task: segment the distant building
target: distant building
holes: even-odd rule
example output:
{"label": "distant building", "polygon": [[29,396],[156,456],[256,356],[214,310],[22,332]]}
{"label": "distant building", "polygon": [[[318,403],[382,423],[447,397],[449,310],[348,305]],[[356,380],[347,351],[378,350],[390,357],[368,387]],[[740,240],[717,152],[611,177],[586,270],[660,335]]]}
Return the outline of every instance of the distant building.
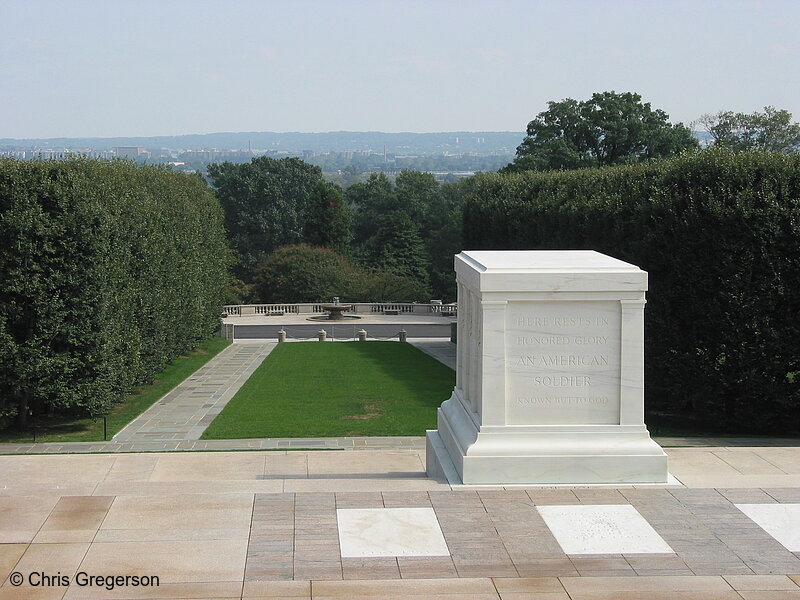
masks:
{"label": "distant building", "polygon": [[190,160],[200,161],[208,163],[220,161],[247,162],[255,156],[272,152],[268,152],[257,150],[231,150],[209,149],[188,149],[178,154],[176,158],[183,161]]}
{"label": "distant building", "polygon": [[12,158],[24,160],[24,159],[29,158],[31,153],[23,150],[13,150],[9,151],[0,151],[0,157],[5,158]]}
{"label": "distant building", "polygon": [[78,149],[62,148],[58,149],[54,148],[33,148],[29,150],[18,150],[0,151],[0,157],[8,157],[23,160],[34,160],[38,159],[49,160],[66,160],[78,157],[110,159],[115,155],[109,151],[98,151],[91,148]]}
{"label": "distant building", "polygon": [[149,154],[149,157],[153,159],[169,159],[173,158],[176,154],[168,148],[159,147],[161,148],[149,148],[146,150]]}
{"label": "distant building", "polygon": [[114,152],[116,157],[134,160],[137,160],[150,157],[150,155],[144,147],[132,146],[123,146],[119,147],[115,147]]}

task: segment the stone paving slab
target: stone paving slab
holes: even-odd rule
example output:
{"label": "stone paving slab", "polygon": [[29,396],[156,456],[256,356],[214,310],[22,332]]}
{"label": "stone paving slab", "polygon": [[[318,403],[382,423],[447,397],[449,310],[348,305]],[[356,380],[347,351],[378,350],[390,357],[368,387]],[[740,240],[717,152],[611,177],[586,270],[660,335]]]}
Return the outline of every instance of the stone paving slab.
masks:
{"label": "stone paving slab", "polygon": [[[673,460],[671,465],[687,463],[687,470],[679,469],[688,480],[713,476],[717,482],[716,487],[747,487],[744,477],[756,477],[765,485],[769,475],[775,475],[773,487],[781,487],[786,481],[786,476],[794,476],[798,464],[796,451],[800,446],[800,440],[792,438],[670,438],[654,436],[654,440],[664,447]],[[421,436],[374,436],[366,437],[298,438],[265,438],[218,440],[171,440],[90,442],[0,443],[0,455],[9,454],[144,452],[301,449],[321,448],[335,450],[419,450],[425,448],[425,438]],[[734,453],[750,453],[759,458],[769,455],[766,460],[780,466],[772,473],[754,473],[744,464],[740,470],[725,461]],[[721,447],[714,442],[731,443],[735,441],[737,446]],[[683,453],[687,451],[695,454],[687,459]],[[737,480],[729,486],[725,478]],[[701,457],[707,464],[700,465]]]}
{"label": "stone paving slab", "polygon": [[387,436],[383,437],[297,438],[270,438],[219,440],[201,440],[143,441],[80,442],[26,443],[0,443],[0,455],[23,454],[34,455],[48,453],[68,454],[162,452],[191,451],[257,450],[294,449],[298,450],[316,448],[335,450],[385,450],[389,449],[410,450],[425,449],[425,438],[421,436]]}
{"label": "stone paving slab", "polygon": [[[455,489],[424,477],[424,451],[397,450],[337,452],[225,452],[0,456],[0,598],[377,598],[560,598],[568,600],[635,598],[789,598],[800,596],[800,553],[790,552],[736,507],[735,503],[800,504],[800,488],[618,487],[556,487]],[[543,519],[537,506],[631,505],[670,546],[672,553],[567,555]],[[340,551],[338,509],[426,508],[433,511],[448,549],[449,556],[387,556],[343,558]],[[151,573],[162,577],[159,588],[119,588],[113,592],[100,588],[12,586],[9,576],[14,572],[59,572],[72,578],[78,571],[125,575]],[[800,448],[757,448],[750,451],[764,459],[790,470],[788,457],[800,458]],[[684,469],[708,467],[709,456],[732,450],[698,448],[684,453]],[[740,476],[759,477],[758,460],[737,462]],[[315,485],[314,491],[292,491],[292,486],[304,481]]]}
{"label": "stone paving slab", "polygon": [[422,338],[408,340],[410,344],[416,347],[445,365],[454,370],[456,369],[456,345],[448,340],[443,340],[440,338],[432,338],[428,339]]}

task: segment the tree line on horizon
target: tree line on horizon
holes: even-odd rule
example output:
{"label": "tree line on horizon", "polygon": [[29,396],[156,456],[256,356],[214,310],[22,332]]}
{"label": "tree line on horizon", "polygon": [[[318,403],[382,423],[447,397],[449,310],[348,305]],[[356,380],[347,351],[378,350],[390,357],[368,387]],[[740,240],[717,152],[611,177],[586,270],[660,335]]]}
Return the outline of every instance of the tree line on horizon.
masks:
{"label": "tree line on horizon", "polygon": [[383,173],[372,173],[367,179],[344,188],[325,180],[320,168],[296,158],[275,159],[260,156],[245,164],[217,163],[209,165],[208,176],[226,215],[225,224],[235,257],[230,303],[319,302],[338,296],[348,301],[373,301],[422,302],[436,297],[452,300],[455,293],[452,278],[452,255],[460,250],[459,183],[441,184],[429,173],[405,170],[392,180]]}
{"label": "tree line on horizon", "polygon": [[[334,295],[353,301],[427,301],[431,299],[456,300],[451,257],[463,248],[462,208],[481,174],[455,182],[440,183],[429,173],[405,169],[393,179],[380,172],[365,176],[346,170],[338,183],[326,180],[320,167],[296,158],[255,157],[248,163],[213,163],[208,166],[208,178],[223,207],[230,244],[236,257],[228,303],[327,301]],[[502,174],[572,170],[649,162],[701,150],[701,145],[688,126],[670,123],[668,114],[649,105],[637,93],[605,91],[581,102],[570,98],[552,102],[530,122],[513,161],[498,171]],[[693,125],[701,125],[710,136],[710,147],[788,153],[800,150],[800,125],[792,122],[790,112],[767,106],[763,112],[749,114],[726,111],[700,117]]]}

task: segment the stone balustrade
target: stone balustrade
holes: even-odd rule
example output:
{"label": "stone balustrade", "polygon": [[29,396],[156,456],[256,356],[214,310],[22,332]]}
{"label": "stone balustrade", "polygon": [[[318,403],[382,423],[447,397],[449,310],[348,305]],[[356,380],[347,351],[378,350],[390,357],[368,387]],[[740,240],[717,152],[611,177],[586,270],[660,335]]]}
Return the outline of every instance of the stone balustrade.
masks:
{"label": "stone balustrade", "polygon": [[[382,303],[352,303],[352,309],[346,313],[363,315],[374,314],[415,314],[430,315],[453,316],[457,314],[457,304],[427,303],[402,303],[384,302]],[[223,315],[227,317],[250,316],[276,316],[290,314],[322,314],[326,312],[322,307],[322,303],[276,303],[266,304],[227,305],[223,307]]]}

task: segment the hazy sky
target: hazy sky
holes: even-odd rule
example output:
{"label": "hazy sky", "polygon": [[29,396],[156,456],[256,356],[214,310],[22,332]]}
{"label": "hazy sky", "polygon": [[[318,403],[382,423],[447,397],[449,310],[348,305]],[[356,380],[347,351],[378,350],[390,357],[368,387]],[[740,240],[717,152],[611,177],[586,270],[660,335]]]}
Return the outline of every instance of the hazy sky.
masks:
{"label": "hazy sky", "polygon": [[795,0],[734,1],[670,0],[517,1],[245,0],[184,1],[168,0],[0,0],[0,137],[114,136],[165,135],[227,131],[303,131],[364,130],[397,131],[520,130],[553,99],[585,99],[597,90],[634,91],[679,122],[724,109],[750,112],[771,105],[790,110],[800,121],[800,3]]}

